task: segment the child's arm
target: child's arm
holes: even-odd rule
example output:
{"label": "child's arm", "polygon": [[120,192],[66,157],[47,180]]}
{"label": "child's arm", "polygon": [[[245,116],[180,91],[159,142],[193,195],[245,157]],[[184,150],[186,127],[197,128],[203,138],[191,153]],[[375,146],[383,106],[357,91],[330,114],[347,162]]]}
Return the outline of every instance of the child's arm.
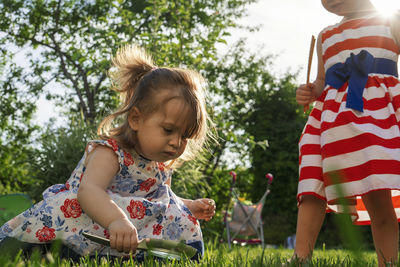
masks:
{"label": "child's arm", "polygon": [[[216,208],[215,201],[211,199],[206,198],[196,199],[197,200],[186,199],[179,197],[182,201],[188,208],[197,220],[198,219],[203,219],[207,221],[211,220],[215,213]],[[165,183],[170,186],[171,186],[171,179],[168,179]]]}
{"label": "child's arm", "polygon": [[111,247],[123,252],[135,251],[137,246],[138,238],[136,229],[127,217],[121,208],[114,203],[106,192],[108,186],[119,169],[118,159],[112,149],[102,146],[97,146],[88,156],[86,168],[78,192],[78,200],[83,210],[95,221],[110,232],[110,243]]}
{"label": "child's arm", "polygon": [[211,199],[206,198],[196,199],[197,200],[186,199],[180,198],[189,209],[196,219],[203,219],[207,221],[211,220],[215,213],[216,206],[215,205],[215,201]]}
{"label": "child's arm", "polygon": [[[400,11],[396,13],[391,20],[391,31],[397,45],[400,49]],[[400,52],[399,50],[398,52]]]}
{"label": "child's arm", "polygon": [[304,106],[309,104],[315,101],[321,94],[324,88],[325,84],[325,75],[324,64],[322,58],[322,48],[321,33],[320,33],[317,40],[317,52],[318,62],[317,77],[313,83],[303,84],[296,90],[296,99],[297,103]]}

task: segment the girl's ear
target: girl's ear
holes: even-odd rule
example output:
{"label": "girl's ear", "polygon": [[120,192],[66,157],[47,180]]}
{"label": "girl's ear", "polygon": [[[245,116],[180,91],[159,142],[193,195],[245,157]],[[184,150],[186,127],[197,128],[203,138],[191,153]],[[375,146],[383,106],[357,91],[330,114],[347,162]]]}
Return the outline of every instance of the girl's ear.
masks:
{"label": "girl's ear", "polygon": [[133,107],[129,114],[128,122],[130,127],[133,131],[137,131],[139,128],[139,122],[141,118],[141,114],[138,108],[137,107]]}

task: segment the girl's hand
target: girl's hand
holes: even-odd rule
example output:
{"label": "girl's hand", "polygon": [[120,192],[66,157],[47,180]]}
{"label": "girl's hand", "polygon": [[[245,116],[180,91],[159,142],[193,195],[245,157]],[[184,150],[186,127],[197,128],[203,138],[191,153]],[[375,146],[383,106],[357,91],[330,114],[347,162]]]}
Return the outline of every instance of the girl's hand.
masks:
{"label": "girl's hand", "polygon": [[126,218],[121,218],[111,222],[108,228],[110,235],[110,247],[116,249],[120,252],[130,253],[129,252],[135,253],[138,245],[138,237],[137,230],[133,224]]}
{"label": "girl's hand", "polygon": [[205,198],[201,199],[192,200],[189,204],[188,202],[188,207],[192,214],[198,219],[203,219],[207,221],[211,220],[215,213],[216,208],[215,201],[211,199]]}
{"label": "girl's hand", "polygon": [[303,105],[303,106],[311,103],[315,101],[317,97],[316,91],[316,87],[314,83],[309,83],[307,84],[302,84],[296,91],[296,100],[298,104]]}

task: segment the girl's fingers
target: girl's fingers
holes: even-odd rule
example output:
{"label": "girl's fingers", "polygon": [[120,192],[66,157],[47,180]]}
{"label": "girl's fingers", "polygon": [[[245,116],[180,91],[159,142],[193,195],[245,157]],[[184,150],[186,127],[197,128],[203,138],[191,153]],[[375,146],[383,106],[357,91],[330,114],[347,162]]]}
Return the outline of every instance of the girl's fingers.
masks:
{"label": "girl's fingers", "polygon": [[116,236],[115,234],[111,234],[109,240],[110,238],[110,247],[112,248],[116,248]]}
{"label": "girl's fingers", "polygon": [[208,221],[210,221],[213,217],[215,214],[216,213],[209,215],[205,216],[205,220]]}
{"label": "girl's fingers", "polygon": [[211,199],[204,198],[202,199],[198,199],[193,202],[193,211],[197,219],[203,219],[207,221],[209,221],[215,214],[216,206],[215,201]]}
{"label": "girl's fingers", "polygon": [[211,200],[209,199],[203,198],[205,199],[200,199],[199,198],[198,203],[200,203],[202,207],[209,207],[207,206],[211,204],[209,204]]}
{"label": "girl's fingers", "polygon": [[114,240],[111,234],[109,238],[110,242],[110,247],[113,248],[114,246]]}
{"label": "girl's fingers", "polygon": [[311,94],[309,95],[297,95],[296,97],[296,101],[300,104],[302,105],[307,104],[311,102],[313,98]]}
{"label": "girl's fingers", "polygon": [[215,201],[211,199],[204,199],[207,201],[208,209],[211,210],[215,210],[216,206]]}
{"label": "girl's fingers", "polygon": [[138,245],[138,240],[137,235],[133,234],[132,236],[131,234],[130,241],[131,248],[132,253],[135,253]]}
{"label": "girl's fingers", "polygon": [[215,215],[215,211],[210,211],[212,212],[209,212],[205,215],[208,217],[213,217]]}
{"label": "girl's fingers", "polygon": [[198,205],[196,205],[199,210],[204,213],[205,212],[208,210],[211,210],[213,206],[212,203],[213,203],[212,200],[208,199],[200,199],[195,202]]}
{"label": "girl's fingers", "polygon": [[204,212],[204,216],[203,218],[207,221],[211,220],[212,218],[215,214],[215,210],[213,208],[212,210],[208,210]]}
{"label": "girl's fingers", "polygon": [[129,253],[131,250],[131,239],[130,235],[124,235],[123,238],[123,250],[125,253]]}
{"label": "girl's fingers", "polygon": [[311,90],[298,90],[296,94],[297,97],[309,97],[313,95],[311,94],[313,94]]}
{"label": "girl's fingers", "polygon": [[122,252],[124,248],[123,235],[119,234],[117,234],[116,237],[116,249],[120,252]]}
{"label": "girl's fingers", "polygon": [[301,88],[300,90],[300,88],[296,91],[297,95],[311,95],[311,90],[308,90],[304,88]]}
{"label": "girl's fingers", "polygon": [[311,102],[313,96],[311,92],[302,92],[298,91],[296,94],[296,99],[297,103],[302,105],[307,104]]}
{"label": "girl's fingers", "polygon": [[216,206],[215,205],[211,205],[207,207],[208,208],[204,210],[204,212],[211,213],[215,212],[216,208]]}

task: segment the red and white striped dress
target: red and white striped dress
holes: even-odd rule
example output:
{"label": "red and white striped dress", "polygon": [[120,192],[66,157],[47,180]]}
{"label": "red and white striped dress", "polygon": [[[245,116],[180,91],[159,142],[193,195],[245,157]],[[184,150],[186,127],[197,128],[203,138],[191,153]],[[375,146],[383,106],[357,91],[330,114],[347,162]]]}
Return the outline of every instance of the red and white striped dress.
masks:
{"label": "red and white striped dress", "polygon": [[[365,88],[361,91],[363,108],[363,112],[346,107],[349,81],[347,81],[338,89],[327,83],[323,92],[311,112],[299,142],[299,181],[297,198],[300,204],[302,195],[311,194],[327,201],[327,211],[342,211],[337,201],[343,196],[350,200],[350,211],[356,224],[370,224],[370,219],[361,199],[362,195],[375,190],[391,189],[394,207],[398,218],[400,217],[400,81],[395,75],[374,72],[367,74]],[[391,61],[397,67],[399,48],[396,44],[391,33],[389,20],[376,15],[371,17],[345,21],[326,28],[322,31],[322,52],[325,71],[338,63],[344,63],[352,54],[357,54],[364,50],[373,56],[374,60],[378,58]]]}

